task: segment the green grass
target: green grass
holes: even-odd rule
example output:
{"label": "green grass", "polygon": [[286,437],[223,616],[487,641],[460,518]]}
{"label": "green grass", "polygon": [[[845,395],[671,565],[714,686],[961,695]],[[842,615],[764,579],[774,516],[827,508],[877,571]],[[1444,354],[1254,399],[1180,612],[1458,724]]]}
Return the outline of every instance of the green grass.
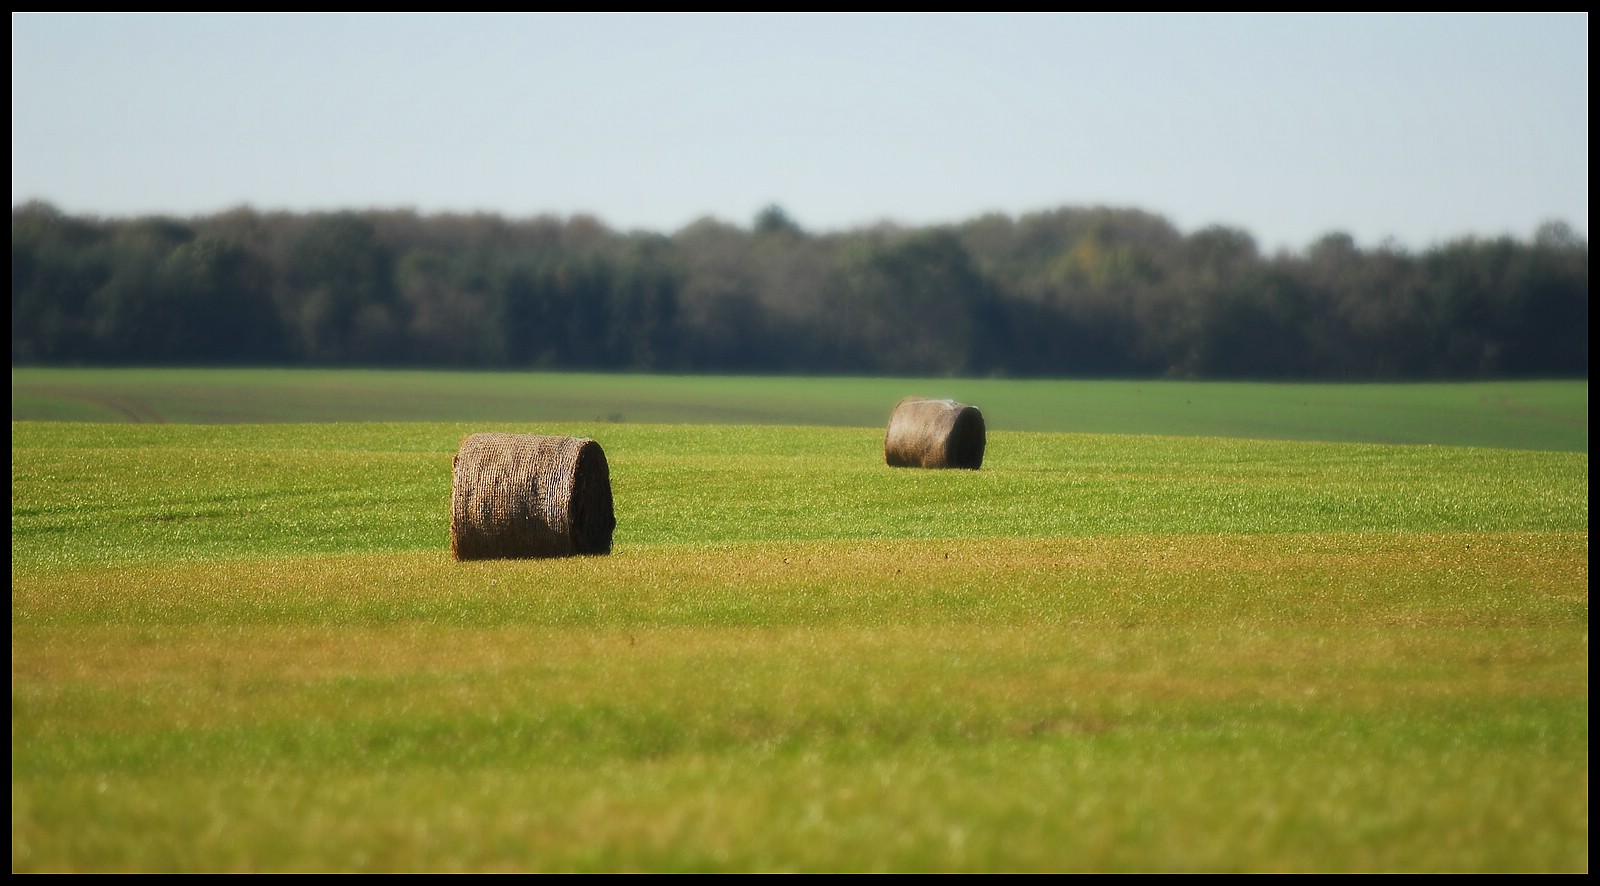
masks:
{"label": "green grass", "polygon": [[[775,422],[365,417],[316,424],[241,410],[248,423],[12,422],[12,872],[567,872],[1588,872],[1587,450],[1552,445],[1554,422],[1504,435],[1542,443],[1517,447],[1350,441],[992,428],[981,472],[885,468],[880,427],[793,420],[795,406],[774,405]],[[570,433],[600,440],[610,464],[618,527],[610,556],[455,563],[447,553],[451,455],[467,431]],[[1586,418],[1586,385],[1540,408]],[[806,397],[821,404],[837,382],[821,379]],[[1418,428],[1437,428],[1417,391]]]}
{"label": "green grass", "polygon": [[792,378],[555,373],[484,373],[341,370],[12,369],[12,419],[19,420],[220,424],[229,423],[387,421],[506,423],[813,425],[883,429],[895,402],[907,395],[953,398],[980,408],[991,430],[1219,437],[1385,443],[1422,443],[1587,452],[1587,381],[1335,385],[1148,381],[1033,381],[974,379]]}
{"label": "green grass", "polygon": [[782,426],[358,424],[173,426],[14,422],[13,427],[13,569],[262,556],[441,549],[447,543],[452,456],[464,435],[476,428],[593,436],[607,453],[618,514],[617,547],[916,538],[1038,538],[1140,534],[1229,535],[1298,532],[1436,532],[1569,529],[1587,525],[1586,456],[1571,453],[1427,446],[1410,447],[1196,438],[991,432],[983,471],[887,470],[881,461],[882,431],[863,429]]}

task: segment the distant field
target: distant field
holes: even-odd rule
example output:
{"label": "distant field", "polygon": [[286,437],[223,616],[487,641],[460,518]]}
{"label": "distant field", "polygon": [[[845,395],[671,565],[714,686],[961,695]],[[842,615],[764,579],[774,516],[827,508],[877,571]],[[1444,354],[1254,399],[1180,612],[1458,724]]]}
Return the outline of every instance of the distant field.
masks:
{"label": "distant field", "polygon": [[[1587,383],[1329,387],[1168,383],[731,379],[513,374],[14,370],[12,445],[12,872],[1352,872],[1588,872]],[[452,457],[464,434],[485,429],[594,437],[608,455],[618,525],[609,556],[455,563],[447,547]],[[911,392],[977,404],[991,428],[982,470],[928,471],[883,465],[883,426],[896,399]]]}
{"label": "distant field", "polygon": [[980,408],[991,430],[1163,435],[1390,443],[1428,443],[1587,452],[1588,441],[1587,381],[1331,385],[1177,382],[670,376],[548,373],[469,373],[408,371],[12,369],[12,419],[23,420],[216,424],[347,421],[520,422],[810,425],[884,428],[894,403],[904,396],[950,397]]}

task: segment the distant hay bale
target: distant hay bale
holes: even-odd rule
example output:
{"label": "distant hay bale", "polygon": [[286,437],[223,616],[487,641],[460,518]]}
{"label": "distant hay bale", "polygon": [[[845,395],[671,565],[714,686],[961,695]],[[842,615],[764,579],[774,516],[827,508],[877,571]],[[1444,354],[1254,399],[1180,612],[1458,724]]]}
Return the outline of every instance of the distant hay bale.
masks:
{"label": "distant hay bale", "polygon": [[905,397],[893,409],[884,444],[885,461],[889,466],[904,467],[980,469],[986,443],[985,422],[978,409],[952,400]]}
{"label": "distant hay bale", "polygon": [[598,442],[585,438],[497,433],[479,433],[466,436],[453,460],[453,488],[450,533],[452,553],[456,560],[557,557],[609,553],[615,524],[607,460]]}

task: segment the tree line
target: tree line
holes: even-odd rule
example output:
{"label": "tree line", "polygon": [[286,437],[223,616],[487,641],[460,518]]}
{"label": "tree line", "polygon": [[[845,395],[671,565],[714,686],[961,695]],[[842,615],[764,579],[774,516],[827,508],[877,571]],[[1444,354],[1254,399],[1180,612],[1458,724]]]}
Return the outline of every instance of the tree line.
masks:
{"label": "tree line", "polygon": [[1528,243],[1508,237],[1466,238],[1414,253],[1390,244],[1361,250],[1347,234],[1332,232],[1301,251],[1264,255],[1249,232],[1220,225],[1185,234],[1160,216],[1133,209],[1070,207],[1014,217],[995,214],[936,228],[877,225],[839,233],[808,233],[778,206],[767,206],[745,227],[706,217],[672,234],[614,231],[592,216],[511,219],[491,214],[420,214],[409,210],[285,213],[240,208],[206,217],[77,218],[38,200],[13,208],[12,352],[14,365],[293,365],[719,373],[1329,380],[1426,380],[1587,377],[1588,243],[1563,222],[1547,222]]}

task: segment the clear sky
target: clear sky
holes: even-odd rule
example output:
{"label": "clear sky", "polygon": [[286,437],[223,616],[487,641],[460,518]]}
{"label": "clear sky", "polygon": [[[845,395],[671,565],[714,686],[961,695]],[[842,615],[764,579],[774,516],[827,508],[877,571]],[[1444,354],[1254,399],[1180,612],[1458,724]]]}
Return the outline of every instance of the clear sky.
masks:
{"label": "clear sky", "polygon": [[1466,236],[1531,238],[1540,222],[1563,221],[1588,238],[1588,18],[1586,14],[1257,15],[921,14],[282,14],[13,14],[12,205],[41,198],[74,215],[196,217],[246,205],[262,210],[413,209],[421,213],[485,211],[510,217],[593,215],[615,230],[672,233],[705,216],[744,226],[773,203],[809,232],[844,231],[886,220],[916,227],[1068,207],[1109,206],[1157,213],[1187,234],[1217,223],[1250,232],[1263,251],[1301,250],[1327,232],[1349,233],[1364,249],[1389,241],[1416,251]]}

